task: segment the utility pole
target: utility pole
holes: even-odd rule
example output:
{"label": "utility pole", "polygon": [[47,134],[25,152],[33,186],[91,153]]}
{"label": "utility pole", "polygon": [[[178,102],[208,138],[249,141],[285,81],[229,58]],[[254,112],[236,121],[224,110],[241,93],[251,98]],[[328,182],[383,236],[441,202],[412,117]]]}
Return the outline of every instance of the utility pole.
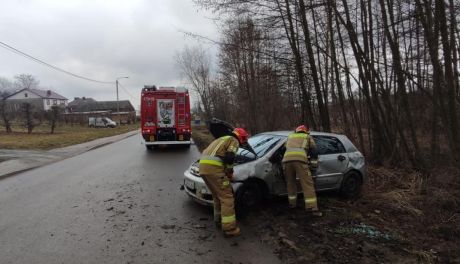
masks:
{"label": "utility pole", "polygon": [[116,92],[117,108],[117,112],[119,125],[121,125],[121,121],[119,109],[119,99],[118,84],[118,79],[116,79]]}
{"label": "utility pole", "polygon": [[117,78],[116,79],[116,89],[117,105],[117,112],[119,125],[121,125],[121,119],[119,105],[119,98],[118,85],[119,81],[117,80],[125,78],[130,78],[128,77],[119,77]]}

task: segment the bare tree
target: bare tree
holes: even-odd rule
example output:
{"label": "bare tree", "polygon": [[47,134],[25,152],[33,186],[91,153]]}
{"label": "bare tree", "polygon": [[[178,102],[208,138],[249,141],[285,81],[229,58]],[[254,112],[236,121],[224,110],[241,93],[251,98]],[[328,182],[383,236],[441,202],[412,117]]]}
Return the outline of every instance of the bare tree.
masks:
{"label": "bare tree", "polygon": [[6,78],[2,77],[0,77],[0,99],[1,99],[7,96],[12,93],[14,89],[14,85],[13,82]]}
{"label": "bare tree", "polygon": [[[458,165],[460,149],[459,123],[460,89],[459,57],[460,53],[460,32],[458,28],[458,18],[459,2],[454,0],[418,0],[414,1],[394,0],[317,1],[311,0],[194,0],[200,5],[216,12],[221,31],[220,56],[218,87],[219,101],[211,100],[216,110],[223,101],[241,113],[245,109],[249,112],[238,117],[227,111],[225,115],[240,123],[249,122],[260,130],[276,127],[290,128],[293,123],[308,122],[312,127],[324,130],[337,130],[345,133],[351,138],[358,141],[361,149],[375,163],[389,163],[399,166],[410,166],[428,175],[427,165],[435,166],[440,155],[449,150],[452,164]],[[267,110],[271,107],[284,114],[285,119],[273,118],[276,114]],[[447,142],[446,147],[438,146],[443,142]]]}
{"label": "bare tree", "polygon": [[30,74],[20,74],[15,76],[15,85],[20,89],[32,89],[37,88],[39,84],[39,80],[34,76]]}
{"label": "bare tree", "polygon": [[46,112],[45,116],[48,121],[49,121],[50,129],[50,133],[53,134],[54,134],[56,126],[57,123],[59,119],[59,115],[62,111],[63,109],[59,106],[54,105],[54,106],[50,107],[52,108]]}
{"label": "bare tree", "polygon": [[0,99],[0,113],[1,119],[5,128],[6,133],[10,133],[12,132],[11,123],[12,115],[10,110],[8,109],[6,100],[4,99]]}
{"label": "bare tree", "polygon": [[210,95],[212,87],[211,70],[211,60],[209,56],[206,52],[203,47],[199,46],[194,47],[185,47],[183,51],[177,54],[176,55],[176,62],[187,79],[191,84],[194,92],[198,94],[200,100],[203,105],[204,110],[206,118],[209,119],[211,116],[211,102]]}
{"label": "bare tree", "polygon": [[22,103],[21,107],[23,118],[24,123],[24,127],[26,127],[29,134],[31,134],[36,125],[34,118],[34,105],[33,105],[30,103]]}

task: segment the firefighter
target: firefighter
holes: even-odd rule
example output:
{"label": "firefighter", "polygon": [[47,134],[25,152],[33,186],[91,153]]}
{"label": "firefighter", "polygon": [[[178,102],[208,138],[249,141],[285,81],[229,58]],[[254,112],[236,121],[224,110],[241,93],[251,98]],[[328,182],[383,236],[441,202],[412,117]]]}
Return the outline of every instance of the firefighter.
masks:
{"label": "firefighter", "polygon": [[233,165],[236,153],[240,145],[246,144],[248,139],[248,133],[242,128],[235,128],[231,136],[224,136],[215,140],[204,150],[200,159],[199,166],[200,175],[204,180],[211,192],[213,197],[214,207],[214,220],[218,226],[221,226],[225,236],[238,236],[241,230],[237,227],[234,205],[234,197],[231,182],[233,178]]}
{"label": "firefighter", "polygon": [[[303,191],[306,210],[310,212],[315,216],[321,216],[322,214],[318,208],[314,184],[309,166],[308,154],[312,152],[316,153],[316,146],[314,141],[309,134],[309,130],[306,126],[302,125],[297,127],[294,133],[290,134],[286,143],[286,151],[282,160],[287,186],[289,205],[290,208],[295,208],[297,204],[297,190],[296,179],[298,177]],[[311,165],[316,166],[316,159],[311,161]]]}

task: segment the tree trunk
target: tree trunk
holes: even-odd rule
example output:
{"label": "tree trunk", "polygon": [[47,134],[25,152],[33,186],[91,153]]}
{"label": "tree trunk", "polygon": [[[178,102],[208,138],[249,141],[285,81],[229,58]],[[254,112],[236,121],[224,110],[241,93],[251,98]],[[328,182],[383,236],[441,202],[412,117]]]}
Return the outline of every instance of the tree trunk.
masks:
{"label": "tree trunk", "polygon": [[317,127],[311,107],[310,102],[310,96],[308,92],[307,92],[304,75],[302,58],[296,41],[296,35],[294,29],[293,21],[289,3],[289,0],[285,0],[286,8],[286,18],[288,22],[288,26],[286,23],[280,2],[277,0],[277,6],[283,21],[284,26],[294,58],[295,62],[295,67],[298,75],[298,79],[302,96],[303,110],[302,117],[303,121],[308,123],[314,129],[318,128]]}
{"label": "tree trunk", "polygon": [[[305,44],[307,51],[307,55],[310,67],[310,71],[312,76],[318,105],[321,123],[322,129],[325,131],[330,131],[330,122],[325,103],[327,104],[327,97],[325,101],[322,94],[320,85],[318,75],[316,64],[314,57],[314,53],[312,47],[310,33],[306,16],[306,10],[304,0],[299,0],[299,10],[301,19],[301,23],[304,34],[304,38]],[[287,4],[288,0],[286,0]]]}

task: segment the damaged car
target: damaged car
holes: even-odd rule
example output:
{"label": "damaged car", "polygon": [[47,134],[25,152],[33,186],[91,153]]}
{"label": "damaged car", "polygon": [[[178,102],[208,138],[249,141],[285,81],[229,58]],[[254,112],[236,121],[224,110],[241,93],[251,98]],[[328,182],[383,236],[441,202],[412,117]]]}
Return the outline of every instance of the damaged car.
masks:
{"label": "damaged car", "polygon": [[[234,180],[232,184],[235,196],[235,206],[237,211],[253,208],[270,196],[287,196],[287,190],[282,168],[282,160],[285,150],[285,145],[288,135],[293,131],[275,131],[256,134],[248,139],[249,146],[240,147],[237,153],[234,169]],[[363,155],[345,135],[312,131],[310,134],[315,141],[317,147],[318,161],[318,168],[312,173],[317,191],[338,191],[346,197],[355,197],[359,195],[363,183],[366,177],[365,159]],[[193,200],[206,205],[213,205],[212,194],[199,174],[199,164],[196,160],[184,173],[184,190]],[[225,122],[214,119],[209,123],[209,130],[215,138],[230,134],[234,127]],[[298,193],[302,192],[299,181],[298,183]]]}

